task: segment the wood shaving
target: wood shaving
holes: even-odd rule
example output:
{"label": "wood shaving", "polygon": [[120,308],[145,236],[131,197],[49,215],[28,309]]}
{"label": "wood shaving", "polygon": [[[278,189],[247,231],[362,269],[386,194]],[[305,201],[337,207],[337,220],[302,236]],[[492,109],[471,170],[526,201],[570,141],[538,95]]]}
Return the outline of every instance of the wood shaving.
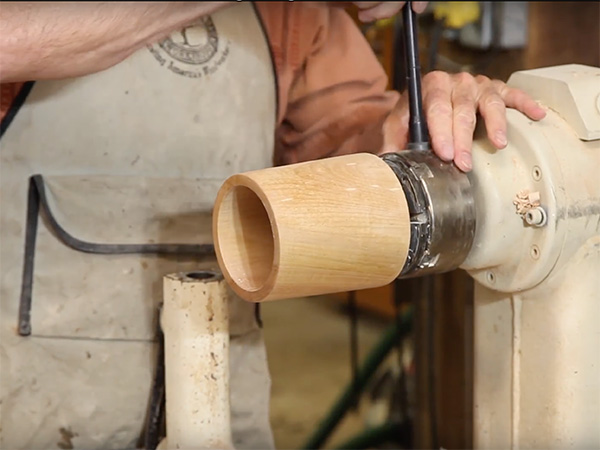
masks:
{"label": "wood shaving", "polygon": [[528,211],[539,206],[540,206],[540,193],[536,191],[536,192],[531,193],[527,190],[523,190],[517,194],[513,203],[516,207],[516,211],[522,218],[526,215]]}

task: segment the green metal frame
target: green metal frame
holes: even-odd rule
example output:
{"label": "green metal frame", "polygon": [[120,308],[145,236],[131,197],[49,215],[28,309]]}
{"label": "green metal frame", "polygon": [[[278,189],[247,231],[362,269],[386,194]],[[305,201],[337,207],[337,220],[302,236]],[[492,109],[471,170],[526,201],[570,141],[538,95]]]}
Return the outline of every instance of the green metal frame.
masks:
{"label": "green metal frame", "polygon": [[409,442],[411,438],[411,426],[405,422],[389,422],[380,426],[367,429],[351,438],[345,442],[340,446],[336,448],[340,450],[345,450],[349,449],[356,450],[368,449],[379,445],[394,442]]}
{"label": "green metal frame", "polygon": [[[363,393],[372,377],[401,339],[405,338],[411,333],[412,319],[412,311],[410,307],[397,321],[386,330],[380,340],[367,356],[363,364],[357,372],[355,377],[346,387],[327,415],[321,422],[317,429],[302,448],[308,450],[320,449],[330,436],[338,425],[355,403],[355,399]],[[407,436],[406,425],[397,423],[386,423],[384,425],[363,431],[345,443],[339,449],[358,449],[367,448],[372,445]]]}

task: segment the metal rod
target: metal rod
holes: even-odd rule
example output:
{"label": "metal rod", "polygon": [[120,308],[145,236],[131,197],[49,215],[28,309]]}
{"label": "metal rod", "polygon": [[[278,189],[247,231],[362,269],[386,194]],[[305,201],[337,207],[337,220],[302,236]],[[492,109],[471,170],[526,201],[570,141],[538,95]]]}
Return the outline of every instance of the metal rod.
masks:
{"label": "metal rod", "polygon": [[404,38],[406,65],[406,86],[408,91],[410,112],[409,129],[410,141],[408,145],[408,149],[421,150],[429,150],[429,137],[428,130],[422,107],[421,78],[421,70],[419,61],[418,44],[418,37],[416,15],[412,8],[412,2],[408,1],[403,9],[403,18]]}

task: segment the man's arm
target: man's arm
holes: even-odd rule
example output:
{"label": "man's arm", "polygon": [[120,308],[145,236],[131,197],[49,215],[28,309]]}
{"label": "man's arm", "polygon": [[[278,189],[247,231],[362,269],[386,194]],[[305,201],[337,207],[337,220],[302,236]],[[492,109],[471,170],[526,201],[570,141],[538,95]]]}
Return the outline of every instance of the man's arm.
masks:
{"label": "man's arm", "polygon": [[280,113],[276,139],[275,164],[287,164],[330,156],[366,151],[377,152],[383,143],[382,126],[385,119],[398,100],[399,94],[392,91],[386,92],[387,77],[368,43],[347,13],[339,8],[330,8],[319,3],[291,2],[257,2],[273,52],[278,76]]}
{"label": "man's arm", "polygon": [[70,78],[104,70],[122,61],[142,47],[166,37],[173,31],[188,25],[200,17],[236,3],[234,2],[15,2],[1,2],[0,7],[0,79],[1,83],[46,79]]}

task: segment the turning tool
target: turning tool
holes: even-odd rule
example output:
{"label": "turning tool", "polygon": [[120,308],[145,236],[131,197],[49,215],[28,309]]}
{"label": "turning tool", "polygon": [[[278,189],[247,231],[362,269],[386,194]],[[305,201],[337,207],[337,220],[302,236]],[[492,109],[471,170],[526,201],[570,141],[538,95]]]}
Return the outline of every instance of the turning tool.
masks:
{"label": "turning tool", "polygon": [[408,93],[410,117],[409,122],[409,133],[410,141],[408,145],[408,149],[413,150],[430,150],[428,130],[426,120],[423,112],[421,88],[421,71],[419,59],[418,42],[418,37],[416,15],[412,8],[412,2],[408,1],[403,10],[404,54],[405,58],[406,84]]}

